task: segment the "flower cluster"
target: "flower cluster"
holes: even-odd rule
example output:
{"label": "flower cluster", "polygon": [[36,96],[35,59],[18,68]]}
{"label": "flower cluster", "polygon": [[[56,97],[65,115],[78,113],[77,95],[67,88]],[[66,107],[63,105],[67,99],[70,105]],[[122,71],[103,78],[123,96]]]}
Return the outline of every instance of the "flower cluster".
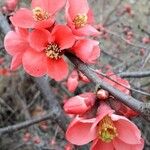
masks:
{"label": "flower cluster", "polygon": [[[125,105],[120,102],[116,101],[114,97],[106,91],[102,89],[98,89],[96,93],[90,92],[86,92],[75,96],[70,98],[64,105],[64,109],[67,114],[75,115],[73,120],[68,127],[66,134],[66,139],[71,143],[77,145],[83,145],[93,141],[91,146],[91,150],[99,150],[97,149],[106,150],[123,150],[121,149],[128,150],[143,150],[144,142],[141,136],[139,129],[128,119],[125,117],[132,117],[138,114]],[[99,78],[116,88],[122,92],[130,95],[129,87],[130,89],[130,85],[128,81],[119,77],[109,70],[106,73],[106,77],[100,76],[100,70],[96,71],[99,76]],[[79,79],[79,76],[75,70],[74,70],[70,76],[68,80],[69,89],[71,90],[77,87]],[[110,108],[110,105],[114,108],[114,110]],[[111,103],[108,105],[108,101]],[[91,82],[86,79],[86,81]]]}
{"label": "flower cluster", "polygon": [[130,121],[130,120],[123,116],[115,114],[114,110],[110,108],[110,106],[103,102],[100,103],[97,108],[94,104],[98,102],[93,93],[89,92],[87,93],[81,94],[70,99],[69,100],[64,106],[64,110],[69,114],[74,114],[75,116],[73,120],[69,125],[66,134],[66,139],[71,143],[77,145],[83,145],[93,141],[91,146],[91,150],[99,150],[97,149],[106,150],[142,150],[144,146],[144,142],[142,138],[141,139],[141,135],[140,131],[135,124]]}
{"label": "flower cluster", "polygon": [[[33,76],[38,77],[48,74],[49,76],[57,81],[64,79],[68,74],[68,64],[65,55],[68,52],[74,54],[84,62],[90,64],[95,63],[100,54],[99,42],[92,39],[92,36],[98,35],[99,33],[92,25],[94,22],[92,11],[89,7],[87,1],[73,0],[32,0],[30,9],[26,8],[20,8],[10,19],[10,20],[14,27],[15,31],[10,31],[5,37],[4,43],[6,51],[14,58],[12,58],[11,69],[15,70],[21,65],[23,65],[24,70],[29,74]],[[59,24],[56,20],[56,14],[63,8],[65,8],[65,13],[67,24]]]}
{"label": "flower cluster", "polygon": [[[5,37],[4,44],[6,50],[12,57],[11,70],[15,70],[22,65],[25,71],[32,76],[39,77],[47,74],[49,76],[57,81],[63,80],[68,74],[69,67],[67,61],[66,53],[70,53],[81,59],[84,63],[91,64],[96,63],[96,59],[100,56],[99,42],[93,39],[94,36],[100,35],[100,32],[93,27],[94,21],[93,13],[88,4],[87,0],[31,0],[31,8],[21,8],[10,17],[10,20],[15,30],[9,32]],[[73,114],[74,118],[68,127],[66,134],[66,138],[71,144],[80,145],[86,144],[92,141],[91,150],[99,150],[97,149],[106,150],[142,150],[144,143],[139,130],[131,121],[124,117],[128,117],[136,114],[131,109],[121,103],[116,107],[115,103],[115,110],[111,109],[109,105],[105,101],[111,98],[115,99],[106,91],[101,89],[96,92],[98,93],[89,92],[83,93],[69,99],[64,105],[64,109],[67,114]],[[129,82],[108,71],[106,75],[110,77],[109,79],[101,76],[98,77],[126,94],[130,94],[130,91],[126,88],[116,83],[117,82],[124,84],[126,87],[130,87]],[[83,74],[74,70],[68,78],[67,85],[69,91],[74,92],[78,84],[79,79],[85,82],[91,82]],[[59,24],[56,20],[56,15],[63,7],[65,11],[66,24]],[[125,115],[120,117],[120,114]],[[118,108],[118,111],[114,111]]]}

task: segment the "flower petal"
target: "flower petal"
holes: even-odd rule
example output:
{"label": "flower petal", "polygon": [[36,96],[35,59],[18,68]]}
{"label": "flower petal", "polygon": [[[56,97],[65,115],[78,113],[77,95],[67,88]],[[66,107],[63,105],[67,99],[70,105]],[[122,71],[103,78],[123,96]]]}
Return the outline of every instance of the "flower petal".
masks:
{"label": "flower petal", "polygon": [[52,36],[55,38],[55,42],[58,44],[61,49],[68,49],[68,48],[72,47],[75,42],[75,37],[72,32],[70,28],[64,25],[56,25],[53,30],[52,32]]}
{"label": "flower petal", "polygon": [[32,7],[32,8],[39,7],[40,7],[50,13],[52,14],[50,15],[53,15],[58,11],[65,5],[66,1],[67,0],[32,0],[32,5],[31,3]]}
{"label": "flower petal", "polygon": [[119,139],[117,137],[113,142],[113,144],[115,148],[115,150],[143,150],[144,144],[143,140],[141,138],[141,142],[142,143],[133,145],[125,143]]}
{"label": "flower petal", "polygon": [[79,81],[79,77],[78,73],[76,69],[74,69],[69,76],[67,80],[67,87],[68,91],[72,92],[73,93],[76,89],[78,85]]}
{"label": "flower petal", "polygon": [[57,81],[63,80],[63,79],[67,77],[68,73],[68,65],[63,58],[55,60],[56,59],[52,59],[48,58],[47,61],[47,73],[49,76]]}
{"label": "flower petal", "polygon": [[21,53],[19,53],[13,56],[10,69],[12,70],[16,70],[22,63],[22,55],[24,54]]}
{"label": "flower petal", "polygon": [[139,144],[135,144],[137,145],[132,146],[132,150],[143,150],[144,148],[144,141],[145,140],[141,139],[141,143]]}
{"label": "flower petal", "polygon": [[96,121],[93,123],[92,128],[95,128],[100,121],[107,115],[112,115],[114,112],[115,111],[111,109],[105,102],[101,102],[100,106],[98,107],[97,114],[99,116],[96,117]]}
{"label": "flower petal", "polygon": [[113,141],[113,144],[116,150],[132,150],[132,145],[125,143],[117,138]]}
{"label": "flower petal", "polygon": [[16,27],[15,30],[19,37],[20,35],[21,39],[25,39],[23,40],[28,41],[28,37],[29,33],[28,29],[24,28],[20,28]]}
{"label": "flower petal", "polygon": [[53,16],[49,18],[49,19],[36,22],[34,27],[38,29],[50,28],[54,23],[55,21]]}
{"label": "flower petal", "polygon": [[113,120],[116,127],[117,128],[118,136],[119,139],[128,144],[138,144],[140,143],[141,135],[140,131],[136,125],[129,120],[123,116],[119,116],[119,115],[112,114],[111,117],[112,121]]}
{"label": "flower petal", "polygon": [[92,9],[90,8],[87,15],[88,15],[88,24],[94,24],[95,22],[94,14]]}
{"label": "flower petal", "polygon": [[48,43],[48,40],[51,36],[49,32],[47,30],[43,29],[42,31],[42,29],[40,30],[36,29],[32,31],[29,35],[29,40],[30,46],[36,50],[38,52],[42,51],[42,49],[43,51],[45,47]]}
{"label": "flower petal", "polygon": [[81,114],[85,113],[88,109],[88,107],[85,102],[84,100],[85,99],[79,96],[76,96],[70,99],[65,103],[64,108],[65,112],[71,114]]}
{"label": "flower petal", "polygon": [[[114,146],[113,146],[112,142],[108,143],[103,142],[99,139],[95,139],[92,144],[90,150],[100,150],[98,149],[103,150],[114,150]],[[126,150],[128,150],[127,148]]]}
{"label": "flower petal", "polygon": [[71,27],[74,34],[80,36],[98,36],[100,34],[98,30],[97,30],[91,25],[88,24],[86,25],[85,26],[78,29],[76,29],[72,27]]}
{"label": "flower petal", "polygon": [[7,52],[11,55],[16,55],[18,53],[23,53],[29,46],[27,42],[28,41],[26,41],[19,36],[16,32],[12,31],[10,31],[10,33],[9,31],[5,37],[4,41],[4,45]]}
{"label": "flower petal", "polygon": [[96,138],[96,129],[95,127],[92,131],[91,128],[91,127],[93,123],[95,120],[95,118],[91,119],[85,119],[77,117],[70,123],[70,124],[67,129],[66,135],[66,139],[73,144],[78,145],[83,145],[88,143],[94,139]]}
{"label": "flower petal", "polygon": [[85,92],[85,93],[72,97],[65,103],[64,108],[65,112],[69,113],[70,114],[82,114],[89,110],[94,104],[95,102],[95,94],[91,92]]}
{"label": "flower petal", "polygon": [[76,56],[80,58],[83,62],[87,63],[91,63],[95,62],[95,60],[98,56],[99,58],[100,51],[101,50],[97,48],[99,47],[97,47],[99,43],[97,41],[88,39],[82,39],[84,40],[80,40],[76,42],[76,43],[72,49]]}
{"label": "flower petal", "polygon": [[93,50],[91,54],[91,56],[88,62],[89,63],[93,64],[96,63],[96,60],[99,56],[100,58],[100,50],[99,46],[95,46],[94,45]]}
{"label": "flower petal", "polygon": [[21,8],[21,9],[17,11],[14,15],[15,16],[10,17],[10,19],[13,25],[17,27],[26,28],[33,28],[34,26],[34,20],[32,15],[32,11],[30,11],[30,10],[25,8]]}
{"label": "flower petal", "polygon": [[88,3],[87,0],[69,0],[66,2],[68,2],[66,7],[68,10],[68,12],[72,19],[74,19],[76,15],[83,14],[87,14],[89,9]]}
{"label": "flower petal", "polygon": [[47,59],[45,53],[39,52],[37,52],[32,49],[29,49],[24,53],[23,58],[23,66],[26,72],[31,75],[37,77],[39,77],[45,75],[47,68]]}

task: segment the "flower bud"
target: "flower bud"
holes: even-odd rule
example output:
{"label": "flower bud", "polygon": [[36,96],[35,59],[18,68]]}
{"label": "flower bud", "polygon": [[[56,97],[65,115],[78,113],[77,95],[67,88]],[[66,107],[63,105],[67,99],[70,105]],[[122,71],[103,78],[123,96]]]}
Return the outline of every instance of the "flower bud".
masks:
{"label": "flower bud", "polygon": [[109,95],[108,91],[101,89],[97,91],[96,95],[99,100],[104,100],[108,99]]}
{"label": "flower bud", "polygon": [[79,115],[83,114],[87,111],[94,105],[95,101],[95,95],[94,93],[86,92],[88,93],[81,94],[71,98],[65,103],[64,108],[65,112],[69,114],[79,114]]}
{"label": "flower bud", "polygon": [[18,1],[19,0],[7,0],[5,6],[6,4],[7,9],[10,11],[14,11],[17,5]]}
{"label": "flower bud", "polygon": [[40,140],[39,136],[35,136],[34,138],[33,136],[33,142],[36,144],[40,144],[41,142],[41,138]]}
{"label": "flower bud", "polygon": [[79,78],[77,70],[73,70],[71,74],[69,76],[67,82],[67,87],[69,91],[73,93],[76,89],[78,85],[78,82]]}
{"label": "flower bud", "polygon": [[31,138],[31,134],[28,132],[26,132],[23,136],[23,140],[25,143],[29,142]]}
{"label": "flower bud", "polygon": [[68,142],[65,146],[65,150],[73,150],[73,144],[69,143]]}

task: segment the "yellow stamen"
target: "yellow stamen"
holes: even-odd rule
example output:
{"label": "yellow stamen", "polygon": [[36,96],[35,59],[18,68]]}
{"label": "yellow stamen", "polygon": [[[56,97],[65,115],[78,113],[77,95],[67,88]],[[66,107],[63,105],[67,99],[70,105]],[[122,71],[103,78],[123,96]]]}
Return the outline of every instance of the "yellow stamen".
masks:
{"label": "yellow stamen", "polygon": [[41,8],[39,7],[35,7],[32,11],[34,20],[37,21],[47,20],[50,16],[50,14]]}
{"label": "yellow stamen", "polygon": [[59,47],[56,43],[51,43],[49,44],[48,44],[45,50],[47,57],[54,59],[56,59],[61,58],[62,54],[62,52]]}
{"label": "yellow stamen", "polygon": [[117,135],[118,137],[118,135],[115,125],[114,126],[113,122],[109,116],[108,115],[106,116],[100,121],[98,129],[98,137],[104,142],[108,143],[112,141]]}
{"label": "yellow stamen", "polygon": [[75,26],[75,28],[79,28],[84,27],[87,23],[87,19],[88,19],[87,15],[84,14],[80,15],[82,14],[78,14],[74,19],[73,21]]}

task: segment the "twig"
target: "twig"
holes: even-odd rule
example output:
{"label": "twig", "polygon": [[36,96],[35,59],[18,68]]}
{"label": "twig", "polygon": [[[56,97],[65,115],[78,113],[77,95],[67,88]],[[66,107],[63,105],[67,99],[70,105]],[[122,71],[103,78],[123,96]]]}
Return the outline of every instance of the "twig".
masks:
{"label": "twig", "polygon": [[123,84],[118,82],[111,78],[111,76],[115,75],[113,74],[111,74],[108,76],[105,74],[101,72],[98,72],[94,71],[96,70],[90,67],[88,68],[92,70],[92,71],[97,73],[98,74],[103,76],[114,82],[119,85],[120,85],[125,88],[132,91],[137,92],[144,95],[149,96],[150,96],[150,94],[146,92],[133,88],[127,86]]}
{"label": "twig", "polygon": [[142,45],[136,44],[129,42],[128,41],[128,40],[124,38],[124,37],[119,35],[116,33],[109,30],[106,30],[107,34],[108,32],[109,34],[114,36],[117,37],[117,38],[122,40],[130,45],[134,47],[138,48],[142,49],[141,48],[147,49],[149,48]]}
{"label": "twig", "polygon": [[120,4],[124,1],[123,0],[119,0],[115,6],[109,13],[104,22],[104,27],[106,25],[110,18],[113,13],[115,12],[119,5],[122,5]]}
{"label": "twig", "polygon": [[150,37],[150,32],[147,31],[139,25],[138,26],[138,27],[141,31],[142,32],[146,34]]}
{"label": "twig", "polygon": [[150,51],[148,51],[148,52],[145,56],[145,57],[141,63],[141,68],[139,69],[143,69],[146,64],[150,58]]}
{"label": "twig", "polygon": [[56,122],[57,122],[60,127],[65,131],[66,131],[67,127],[68,121],[63,111],[62,112],[62,107],[61,109],[59,102],[58,104],[58,99],[56,98],[52,92],[52,90],[51,90],[49,85],[45,77],[40,77],[42,78],[33,78],[39,89],[44,98],[44,99],[47,104],[46,103],[47,109],[49,109],[51,112],[53,117],[51,118]]}
{"label": "twig", "polygon": [[121,77],[128,78],[139,78],[150,77],[150,71],[144,71],[138,72],[140,71],[136,72],[124,72],[117,74],[120,75]]}
{"label": "twig", "polygon": [[21,123],[19,123],[15,125],[11,125],[7,127],[1,128],[0,129],[0,136],[4,135],[2,134],[10,133],[23,129],[35,124],[45,120],[51,119],[49,118],[53,119],[53,113],[50,112],[49,114],[42,116],[32,119],[25,121]]}
{"label": "twig", "polygon": [[0,46],[0,50],[4,49],[4,46]]}
{"label": "twig", "polygon": [[124,61],[119,58],[114,56],[114,55],[109,53],[103,49],[102,48],[101,52],[106,55],[112,58],[113,59],[120,61],[118,62],[122,62]]}
{"label": "twig", "polygon": [[9,25],[6,20],[6,19],[0,11],[0,29],[1,33],[5,34],[3,35],[7,34],[7,31],[8,33],[11,29]]}

